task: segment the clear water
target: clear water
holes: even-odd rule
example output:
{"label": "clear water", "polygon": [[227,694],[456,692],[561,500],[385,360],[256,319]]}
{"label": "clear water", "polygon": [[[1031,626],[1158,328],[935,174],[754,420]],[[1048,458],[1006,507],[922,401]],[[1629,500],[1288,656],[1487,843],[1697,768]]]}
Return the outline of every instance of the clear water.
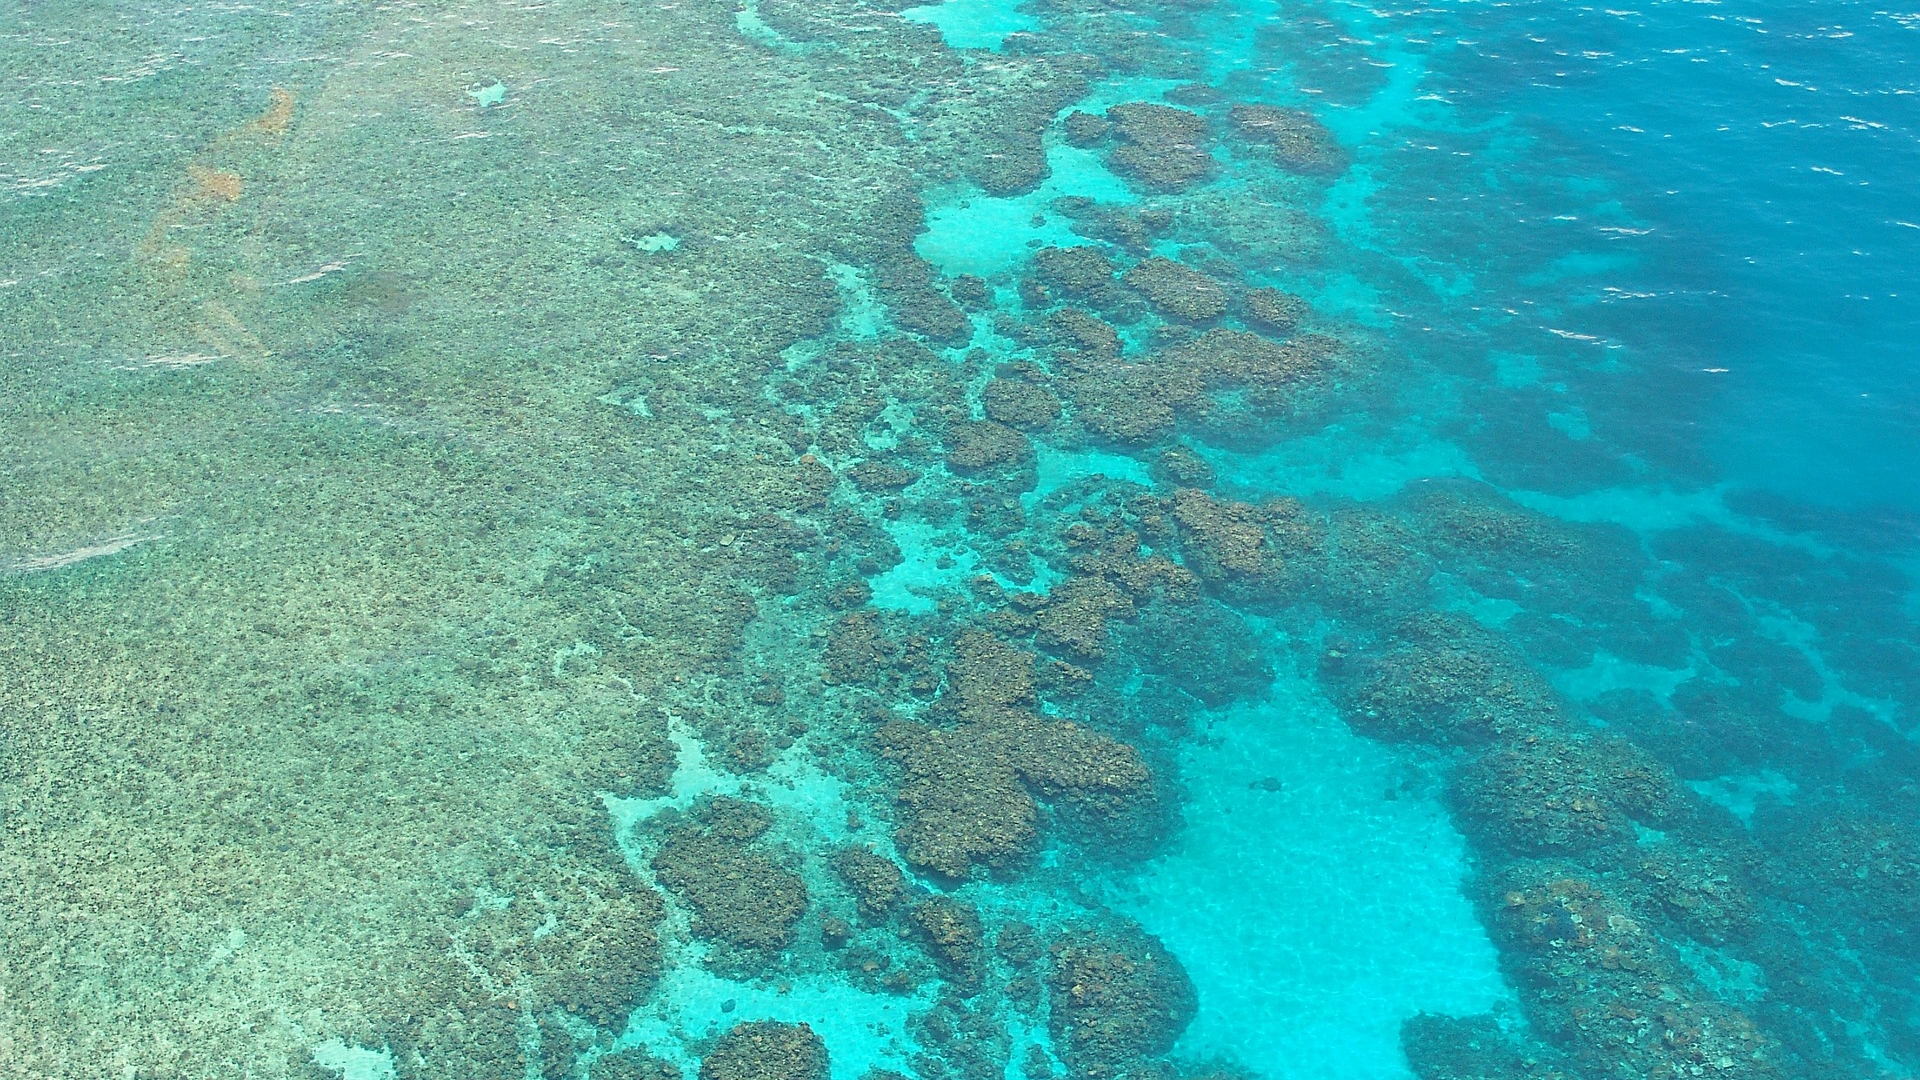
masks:
{"label": "clear water", "polygon": [[[1346,3],[581,3],[14,6],[0,27],[0,715],[0,1075],[30,1077],[1114,1077],[1908,1077],[1920,1068],[1920,600],[1920,293],[1920,13],[1852,3],[1455,4],[1389,9]],[[1126,127],[1139,102],[1185,110],[1184,134]],[[1282,106],[1294,143],[1234,119],[1245,106]],[[1261,288],[1297,297],[1298,327],[1256,319]],[[1279,349],[1302,373],[1268,384],[1242,367]],[[1124,277],[1070,280],[1064,261],[1093,252]],[[847,851],[899,877],[874,901]],[[1202,274],[1156,292],[1153,258]]]}

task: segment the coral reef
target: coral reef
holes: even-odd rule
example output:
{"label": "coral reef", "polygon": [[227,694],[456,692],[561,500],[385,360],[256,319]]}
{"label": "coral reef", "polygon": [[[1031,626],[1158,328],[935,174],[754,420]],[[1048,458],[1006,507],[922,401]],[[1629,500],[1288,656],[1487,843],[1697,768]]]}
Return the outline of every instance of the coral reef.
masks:
{"label": "coral reef", "polygon": [[1552,866],[1528,864],[1509,871],[1492,884],[1498,899],[1492,925],[1534,1024],[1568,1049],[1583,1071],[1594,1077],[1682,1077],[1707,1074],[1743,1078],[1780,1077],[1778,1045],[1757,1028],[1750,1017],[1716,999],[1693,980],[1645,924],[1600,885]]}
{"label": "coral reef", "polygon": [[1247,291],[1242,300],[1246,321],[1259,328],[1282,335],[1292,332],[1309,315],[1310,309],[1305,299],[1271,288],[1256,288]]}
{"label": "coral reef", "polygon": [[893,861],[865,848],[849,848],[836,853],[833,859],[833,867],[854,895],[861,917],[868,922],[884,921],[905,896],[907,887],[904,874]]}
{"label": "coral reef", "polygon": [[909,913],[909,917],[953,984],[962,990],[977,989],[980,980],[984,946],[984,936],[980,917],[974,909],[950,897],[935,896],[914,906]]}
{"label": "coral reef", "polygon": [[1107,138],[1110,126],[1105,117],[1077,110],[1068,115],[1063,122],[1065,137],[1069,144],[1081,148],[1091,148],[1097,146]]}
{"label": "coral reef", "polygon": [[1329,650],[1323,668],[1337,689],[1347,721],[1354,728],[1376,738],[1459,746],[1524,735],[1560,724],[1561,705],[1547,682],[1532,668],[1506,654],[1500,643],[1474,622],[1435,614],[1412,617],[1399,625],[1394,636],[1377,651],[1354,653],[1337,645]]}
{"label": "coral reef", "polygon": [[1141,1058],[1165,1054],[1192,1019],[1197,1006],[1193,987],[1183,968],[1158,940],[1133,926],[1069,933],[1049,946],[1052,963],[1048,981],[1051,992],[1050,1028],[1056,1050],[1077,1077],[1097,1078],[1120,1075]]}
{"label": "coral reef", "polygon": [[1211,178],[1214,164],[1208,152],[1209,136],[1205,119],[1190,111],[1153,103],[1133,102],[1113,106],[1104,114],[1119,145],[1109,153],[1108,160],[1113,169],[1151,191],[1175,192],[1184,190]]}
{"label": "coral reef", "polygon": [[1310,338],[1278,343],[1245,331],[1215,328],[1194,339],[1158,351],[1135,362],[1103,360],[1090,356],[1063,356],[1063,386],[1076,406],[1079,423],[1096,437],[1132,445],[1166,440],[1180,419],[1214,430],[1240,432],[1242,438],[1258,438],[1269,422],[1294,416],[1331,382],[1340,352],[1329,340]]}
{"label": "coral reef", "polygon": [[1650,826],[1664,825],[1680,801],[1675,780],[1658,764],[1616,739],[1542,732],[1515,739],[1463,767],[1452,789],[1457,820],[1490,847],[1510,853],[1572,852],[1603,844],[1632,840],[1635,818]]}
{"label": "coral reef", "polygon": [[955,424],[946,435],[947,451],[946,460],[949,467],[964,474],[1030,468],[1034,461],[1034,450],[1030,441],[1018,431],[1002,423],[992,420]]}
{"label": "coral reef", "polygon": [[1061,407],[1058,398],[1043,386],[1021,379],[994,378],[982,391],[982,403],[987,416],[992,420],[1016,428],[1030,430],[1045,427],[1059,416]]}
{"label": "coral reef", "polygon": [[1119,336],[1113,326],[1077,308],[1064,308],[1050,315],[1047,325],[1050,341],[1060,347],[1089,354],[1093,357],[1110,359],[1119,357],[1121,349]]}
{"label": "coral reef", "polygon": [[1233,106],[1229,114],[1236,133],[1247,141],[1269,147],[1277,164],[1290,172],[1321,175],[1341,172],[1345,167],[1345,156],[1331,133],[1308,110],[1246,104]]}
{"label": "coral reef", "polygon": [[604,1055],[593,1059],[588,1076],[592,1080],[681,1080],[681,1070],[670,1062],[664,1061],[636,1048],[629,1048],[617,1053]]}
{"label": "coral reef", "polygon": [[1704,944],[1717,946],[1748,939],[1757,928],[1761,910],[1747,883],[1748,874],[1742,866],[1709,848],[1670,842],[1640,853],[1630,868],[1641,881],[1652,904],[1677,923],[1685,934]]}
{"label": "coral reef", "polygon": [[767,1020],[738,1024],[728,1030],[703,1057],[698,1074],[700,1080],[825,1080],[829,1071],[829,1058],[826,1046],[807,1024],[790,1024]]}
{"label": "coral reef", "polygon": [[1205,274],[1170,259],[1156,257],[1143,260],[1126,271],[1122,280],[1146,297],[1155,310],[1166,317],[1193,323],[1204,323],[1225,314],[1228,304],[1227,293],[1218,282]]}
{"label": "coral reef", "polygon": [[1208,599],[1179,607],[1157,606],[1142,616],[1126,651],[1140,660],[1143,666],[1210,708],[1219,708],[1236,701],[1264,696],[1276,675],[1251,629],[1233,610]]}
{"label": "coral reef", "polygon": [[874,734],[879,753],[897,764],[901,774],[895,797],[901,813],[896,838],[905,859],[917,869],[963,879],[976,864],[997,870],[1013,869],[1038,838],[1038,798],[1059,801],[1093,815],[1116,814],[1147,794],[1148,771],[1135,749],[1074,723],[1046,719],[1031,711],[1035,693],[1034,658],[981,631],[968,631],[957,641],[940,707],[958,721],[949,728],[907,721],[891,721]]}
{"label": "coral reef", "polygon": [[1920,831],[1911,820],[1882,812],[1809,807],[1776,811],[1763,820],[1760,836],[1770,857],[1766,870],[1769,887],[1803,905],[1825,912],[1834,925],[1845,927],[1849,937],[1874,950],[1908,958],[1920,953]]}
{"label": "coral reef", "polygon": [[[1471,849],[1476,895],[1533,1030],[1490,1018],[1409,1020],[1402,1043],[1421,1077],[1861,1076],[1920,1056],[1912,989],[1920,906],[1911,705],[1919,679],[1900,528],[1728,489],[1711,513],[1643,529],[1558,519],[1530,498],[1652,482],[1695,451],[1674,441],[1636,458],[1610,441],[1631,403],[1584,415],[1600,375],[1541,353],[1509,371],[1511,338],[1430,357],[1393,332],[1342,326],[1262,281],[1338,284],[1351,251],[1317,209],[1347,153],[1308,110],[1227,103],[1252,86],[1198,54],[1200,0],[1131,7],[1065,0],[1029,9],[1047,28],[964,53],[890,3],[782,0],[642,9],[588,0],[423,21],[407,6],[321,5],[283,14],[290,90],[234,94],[240,34],[196,7],[46,54],[20,133],[35,146],[97,148],[108,183],[14,177],[9,236],[24,241],[0,300],[15,353],[0,370],[0,956],[0,1072],[65,1080],[226,1080],[300,1072],[318,1039],[390,1049],[401,1080],[680,1076],[672,1065],[613,1041],[639,1009],[646,1028],[683,912],[715,972],[784,995],[802,979],[888,996],[925,1079],[1053,1075],[1037,1024],[1076,1077],[1214,1076],[1163,1056],[1195,1009],[1178,961],[1135,927],[1075,929],[1099,893],[1063,884],[1149,850],[1177,817],[1175,763],[1204,718],[1311,664],[1351,728],[1422,764]],[[680,1030],[707,1080],[827,1076],[825,1044],[802,1024]],[[1286,11],[1250,37],[1260,60],[1301,65],[1331,111],[1363,99],[1376,75],[1318,14]],[[947,277],[940,230],[981,198],[1021,198],[1007,264]],[[627,840],[665,896],[635,875],[614,843],[604,798],[665,799],[689,779],[739,793],[647,818]],[[1329,492],[1381,479],[1374,466],[1307,474],[1377,440],[1404,491],[1354,501]],[[1095,148],[1136,193],[1049,184],[1049,152],[1079,163]],[[1487,482],[1422,475],[1432,463],[1402,435],[1465,448]],[[1096,86],[1172,86],[1163,99],[1067,113]],[[845,793],[828,820],[805,821],[783,785]],[[512,86],[505,100],[462,98],[465,77]],[[914,557],[909,603],[883,575]],[[125,94],[159,65],[169,92]],[[1278,459],[1242,455],[1311,430]]]}
{"label": "coral reef", "polygon": [[1090,246],[1044,247],[1033,255],[1034,271],[1043,283],[1069,297],[1088,296],[1111,284],[1117,271],[1113,263],[1096,248]]}
{"label": "coral reef", "polygon": [[1504,1030],[1494,1016],[1456,1017],[1421,1014],[1407,1019],[1401,1027],[1401,1043],[1413,1073],[1421,1080],[1579,1080],[1554,1050],[1518,1039]]}
{"label": "coral reef", "polygon": [[771,825],[771,817],[763,807],[736,799],[715,797],[683,819],[665,821],[660,846],[650,862],[660,881],[695,912],[695,930],[736,947],[761,953],[776,952],[792,943],[795,925],[808,908],[808,890],[799,875],[777,863],[770,853],[754,843]]}

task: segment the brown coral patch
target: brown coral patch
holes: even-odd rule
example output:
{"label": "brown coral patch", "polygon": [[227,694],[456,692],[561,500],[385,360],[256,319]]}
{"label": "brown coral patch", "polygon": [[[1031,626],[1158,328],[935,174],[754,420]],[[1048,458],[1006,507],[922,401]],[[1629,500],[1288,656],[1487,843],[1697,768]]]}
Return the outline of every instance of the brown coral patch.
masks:
{"label": "brown coral patch", "polygon": [[919,472],[907,467],[873,459],[866,459],[847,469],[847,475],[860,490],[868,492],[890,492],[899,491],[919,480]]}
{"label": "brown coral patch", "polygon": [[1031,430],[1044,427],[1059,416],[1061,406],[1058,398],[1044,387],[1024,380],[995,378],[982,391],[982,403],[987,416],[994,421],[1016,428]]}
{"label": "brown coral patch", "polygon": [[1199,489],[1181,489],[1173,495],[1173,517],[1180,527],[1190,563],[1203,579],[1266,578],[1279,574],[1284,568],[1279,546],[1270,539],[1269,530],[1278,518],[1286,521],[1294,504],[1286,503],[1263,506],[1216,498]]}
{"label": "brown coral patch", "polygon": [[1203,422],[1229,422],[1242,429],[1244,417],[1275,418],[1293,415],[1313,392],[1329,384],[1340,352],[1332,340],[1313,337],[1278,343],[1245,331],[1215,328],[1192,340],[1161,350],[1136,363],[1069,356],[1061,360],[1062,384],[1076,406],[1076,417],[1090,434],[1119,442],[1145,444],[1167,439],[1183,418]]}
{"label": "brown coral patch", "polygon": [[1113,326],[1079,309],[1068,307],[1055,312],[1049,316],[1047,324],[1048,338],[1057,347],[1089,354],[1095,357],[1114,358],[1120,355],[1120,338]]}
{"label": "brown coral patch", "polygon": [[829,1057],[824,1041],[805,1024],[790,1024],[771,1021],[758,1021],[735,1025],[725,1033],[703,1059],[699,1069],[699,1080],[825,1080],[829,1073]]}
{"label": "brown coral patch", "polygon": [[1134,606],[1130,598],[1112,583],[1100,577],[1075,577],[1057,587],[1036,616],[1036,641],[1043,648],[1066,655],[1076,660],[1098,660],[1106,655],[1107,620],[1112,617],[1124,618],[1131,615]]}
{"label": "brown coral patch", "polygon": [[763,952],[780,950],[792,942],[794,927],[807,908],[808,896],[804,882],[753,843],[770,824],[764,809],[738,800],[718,799],[697,811],[692,819],[671,823],[651,863],[660,881],[695,912],[695,931],[739,947]]}
{"label": "brown coral patch", "polygon": [[1075,1077],[1109,1077],[1119,1075],[1142,1058],[1166,1053],[1196,1013],[1196,993],[1183,967],[1156,939],[1130,927],[1118,933],[1085,932],[1066,935],[1052,945],[1053,969],[1049,978],[1052,1002],[1049,1022],[1056,1047]]}
{"label": "brown coral patch", "polygon": [[1120,143],[1109,155],[1109,163],[1116,171],[1153,191],[1176,192],[1202,183],[1212,175],[1214,163],[1207,149],[1208,137],[1206,120],[1192,112],[1159,104],[1135,102],[1112,106],[1105,115]]}
{"label": "brown coral patch", "polygon": [[963,473],[975,473],[993,470],[1024,468],[1033,464],[1035,457],[1033,446],[1019,431],[996,421],[973,421],[955,425],[947,434],[947,462],[950,468]]}
{"label": "brown coral patch", "polygon": [[1231,111],[1231,120],[1237,132],[1250,142],[1271,147],[1276,163],[1291,172],[1320,175],[1336,173],[1345,167],[1344,155],[1332,134],[1308,110],[1259,105],[1236,105]]}
{"label": "brown coral patch", "polygon": [[1043,248],[1034,254],[1034,267],[1036,274],[1043,283],[1065,295],[1075,297],[1086,296],[1112,284],[1116,270],[1114,264],[1096,248],[1077,244],[1076,246]]}
{"label": "brown coral patch", "polygon": [[1663,1078],[1715,1075],[1736,1080],[1770,1080],[1780,1075],[1777,1046],[1747,1015],[1713,998],[1627,906],[1594,881],[1553,866],[1525,865],[1496,880],[1492,930],[1517,970],[1519,990],[1533,1024],[1570,1050],[1594,1075]]}
{"label": "brown coral patch", "polygon": [[1214,319],[1225,313],[1228,303],[1227,293],[1219,283],[1207,275],[1171,259],[1153,257],[1142,261],[1127,271],[1124,277],[1126,283],[1144,295],[1152,306],[1164,316],[1198,324]]}
{"label": "brown coral patch", "polygon": [[1280,334],[1291,333],[1306,317],[1310,309],[1306,301],[1300,297],[1271,288],[1257,288],[1248,291],[1243,300],[1246,320],[1259,328]]}
{"label": "brown coral patch", "polygon": [[1399,626],[1396,637],[1377,649],[1353,652],[1337,647],[1330,650],[1323,669],[1339,692],[1345,719],[1356,730],[1372,738],[1446,745],[1475,745],[1498,738],[1527,736],[1562,724],[1560,702],[1549,684],[1527,663],[1508,654],[1498,641],[1471,620],[1433,613],[1408,619]]}
{"label": "brown coral patch", "polygon": [[861,917],[870,922],[883,921],[905,895],[907,886],[903,873],[893,861],[866,848],[849,848],[836,853],[832,861],[833,868],[853,893]]}
{"label": "brown coral patch", "polygon": [[910,911],[910,918],[952,981],[964,988],[976,987],[979,981],[984,941],[984,934],[979,914],[971,907],[949,897],[936,896],[917,905]]}
{"label": "brown coral patch", "polygon": [[965,877],[974,864],[1006,870],[1031,849],[1037,837],[1038,795],[1096,814],[1111,814],[1147,790],[1148,770],[1134,748],[1076,724],[1046,719],[1032,712],[1036,681],[1034,657],[982,631],[969,631],[957,642],[943,707],[959,721],[949,728],[902,721],[887,724],[875,734],[878,750],[902,770],[895,798],[901,812],[896,839],[911,865],[953,878]]}

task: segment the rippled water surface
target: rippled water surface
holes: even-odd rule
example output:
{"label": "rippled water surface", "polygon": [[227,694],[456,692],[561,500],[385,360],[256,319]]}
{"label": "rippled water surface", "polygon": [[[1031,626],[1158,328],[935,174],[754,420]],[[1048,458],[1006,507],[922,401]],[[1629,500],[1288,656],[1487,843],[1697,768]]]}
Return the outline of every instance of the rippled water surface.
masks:
{"label": "rippled water surface", "polygon": [[1904,1078],[1920,1070],[1920,558],[1920,13],[1846,2],[1370,5],[1287,1],[563,2],[11,5],[0,27],[0,835],[0,1076],[70,1078],[913,1080]]}

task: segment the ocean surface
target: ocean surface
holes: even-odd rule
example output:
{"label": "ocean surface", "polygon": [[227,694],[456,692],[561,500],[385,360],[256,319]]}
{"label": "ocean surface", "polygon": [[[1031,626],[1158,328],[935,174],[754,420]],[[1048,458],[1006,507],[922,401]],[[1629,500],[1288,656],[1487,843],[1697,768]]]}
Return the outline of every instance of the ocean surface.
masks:
{"label": "ocean surface", "polygon": [[280,5],[41,2],[0,10],[0,1072],[0,1077],[377,1080],[1433,1080],[1920,1076],[1920,10],[1848,2],[1462,3],[773,0],[304,0]]}

